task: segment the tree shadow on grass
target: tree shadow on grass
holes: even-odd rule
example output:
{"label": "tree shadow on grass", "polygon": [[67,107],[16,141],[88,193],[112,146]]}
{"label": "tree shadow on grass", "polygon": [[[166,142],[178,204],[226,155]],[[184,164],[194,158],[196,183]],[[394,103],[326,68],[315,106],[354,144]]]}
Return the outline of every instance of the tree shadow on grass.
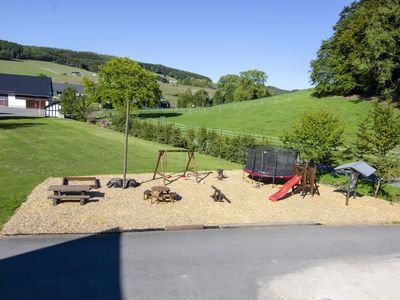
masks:
{"label": "tree shadow on grass", "polygon": [[138,114],[137,116],[140,118],[146,119],[147,118],[155,118],[166,117],[164,118],[176,117],[182,115],[181,113],[173,112],[156,112],[152,113],[148,113]]}
{"label": "tree shadow on grass", "polygon": [[[7,116],[0,116],[0,130],[10,130],[25,127],[32,127],[39,126],[48,125],[47,123],[39,122],[32,122],[29,120],[38,120],[38,117],[27,117]],[[14,120],[18,122],[3,122],[9,120]]]}
{"label": "tree shadow on grass", "polygon": [[[110,231],[114,233],[88,236],[25,253],[0,260],[0,290],[2,299],[121,299],[120,268],[120,233],[115,233],[115,229]],[[12,241],[16,247],[24,240],[14,239]],[[38,241],[42,239],[49,241],[44,237],[38,237]]]}
{"label": "tree shadow on grass", "polygon": [[35,123],[31,122],[21,123],[1,123],[0,121],[0,130],[10,130],[25,127],[34,127],[38,126],[47,125],[46,123]]}

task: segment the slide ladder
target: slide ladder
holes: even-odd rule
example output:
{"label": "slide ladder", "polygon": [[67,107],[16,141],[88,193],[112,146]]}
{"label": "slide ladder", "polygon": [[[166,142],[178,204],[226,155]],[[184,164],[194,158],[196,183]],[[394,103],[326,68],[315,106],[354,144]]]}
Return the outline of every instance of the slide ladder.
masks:
{"label": "slide ladder", "polygon": [[273,201],[277,201],[284,197],[290,189],[300,182],[302,179],[303,178],[297,175],[295,176],[284,184],[276,193],[270,196],[269,195],[269,200]]}

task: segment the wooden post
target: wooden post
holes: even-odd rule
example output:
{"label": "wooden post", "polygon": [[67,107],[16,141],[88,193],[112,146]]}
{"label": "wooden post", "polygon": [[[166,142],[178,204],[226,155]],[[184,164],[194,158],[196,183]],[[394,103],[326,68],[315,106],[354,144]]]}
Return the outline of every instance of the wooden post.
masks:
{"label": "wooden post", "polygon": [[156,166],[153,177],[153,181],[155,179],[159,166],[161,157],[163,153],[163,150],[160,150],[159,153],[159,155]]}
{"label": "wooden post", "polygon": [[164,152],[163,151],[161,158],[161,168],[163,181],[164,187],[166,184],[165,180],[166,182],[165,167],[165,157],[166,153]]}
{"label": "wooden post", "polygon": [[123,172],[123,188],[127,188],[126,176],[127,170],[127,166],[128,148],[128,136],[129,118],[129,108],[130,110],[129,103],[131,101],[127,100],[126,107],[126,111],[125,130],[125,146],[124,153]]}

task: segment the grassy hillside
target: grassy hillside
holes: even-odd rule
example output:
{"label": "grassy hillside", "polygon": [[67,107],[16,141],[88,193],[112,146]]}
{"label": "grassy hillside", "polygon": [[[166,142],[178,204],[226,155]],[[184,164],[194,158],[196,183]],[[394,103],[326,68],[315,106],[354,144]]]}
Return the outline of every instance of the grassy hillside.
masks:
{"label": "grassy hillside", "polygon": [[319,99],[311,96],[311,90],[303,90],[296,92],[250,101],[226,104],[205,109],[192,109],[164,110],[145,112],[140,116],[153,118],[162,116],[165,122],[169,122],[229,130],[251,134],[257,134],[274,137],[279,137],[282,133],[297,116],[304,111],[316,109],[322,107],[330,110],[338,116],[345,129],[344,137],[346,142],[350,142],[354,137],[360,115],[365,115],[370,107],[370,103],[366,101],[362,102],[351,101],[343,97],[330,97]]}
{"label": "grassy hillside", "polygon": [[22,75],[28,75],[37,76],[42,73],[52,78],[53,81],[62,83],[66,82],[76,84],[80,84],[82,78],[78,76],[71,76],[67,74],[74,71],[80,72],[83,75],[88,77],[92,80],[97,81],[97,74],[92,72],[87,71],[83,69],[62,65],[50,62],[41,61],[33,60],[0,60],[0,73],[6,73]]}
{"label": "grassy hillside", "polygon": [[181,93],[189,89],[192,93],[193,94],[199,90],[202,89],[206,90],[210,97],[214,95],[216,90],[215,89],[207,88],[202,88],[185,85],[174,83],[165,84],[160,82],[160,89],[162,90],[163,96],[165,99],[169,100],[172,105],[176,107],[177,101],[177,97],[178,93]]}
{"label": "grassy hillside", "polygon": [[[0,40],[0,59],[10,60],[23,59],[37,60],[57,63],[73,67],[82,68],[93,72],[97,72],[100,66],[114,57],[114,56],[85,51],[76,51],[68,49],[64,49],[48,47],[23,45],[3,40]],[[166,76],[171,76],[177,79],[184,79],[190,77],[211,81],[211,79],[203,75],[173,68],[158,64],[138,62],[142,67],[152,72]]]}
{"label": "grassy hillside", "polygon": [[269,92],[270,92],[272,96],[285,94],[293,92],[293,91],[281,89],[273,86],[268,86]]}
{"label": "grassy hillside", "polygon": [[[0,118],[0,226],[6,222],[13,212],[24,200],[34,187],[47,178],[74,175],[118,174],[122,173],[122,168],[124,137],[121,133],[66,119],[22,118]],[[131,137],[129,144],[129,154],[128,173],[154,172],[159,149],[167,149],[171,147],[137,139]],[[202,155],[196,155],[197,169],[212,170],[217,168],[232,169],[241,166],[218,159]],[[178,171],[185,167],[185,159],[180,155],[172,155],[168,157],[170,165],[167,169],[173,171]]]}
{"label": "grassy hillside", "polygon": [[[58,82],[63,83],[67,82],[73,84],[81,84],[81,77],[67,75],[73,71],[78,71],[83,75],[88,77],[93,81],[97,81],[97,74],[83,69],[62,65],[50,62],[33,60],[0,60],[0,73],[6,73],[22,75],[31,75],[36,76],[40,74],[44,74],[52,78],[53,82]],[[165,99],[169,100],[172,105],[176,106],[177,100],[177,94],[189,89],[194,93],[200,89],[200,88],[177,84],[174,78],[169,77],[170,83],[168,84],[160,82],[160,87]],[[216,91],[212,89],[205,89],[209,94],[211,98]]]}

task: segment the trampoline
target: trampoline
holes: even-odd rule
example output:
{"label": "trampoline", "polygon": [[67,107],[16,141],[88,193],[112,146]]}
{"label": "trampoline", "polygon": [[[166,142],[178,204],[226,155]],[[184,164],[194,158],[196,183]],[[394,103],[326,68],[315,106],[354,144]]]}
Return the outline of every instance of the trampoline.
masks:
{"label": "trampoline", "polygon": [[267,146],[255,146],[248,148],[246,164],[243,171],[247,173],[252,177],[265,178],[271,178],[275,181],[275,178],[287,180],[291,179],[295,174],[295,168],[299,152],[296,150],[284,148]]}

